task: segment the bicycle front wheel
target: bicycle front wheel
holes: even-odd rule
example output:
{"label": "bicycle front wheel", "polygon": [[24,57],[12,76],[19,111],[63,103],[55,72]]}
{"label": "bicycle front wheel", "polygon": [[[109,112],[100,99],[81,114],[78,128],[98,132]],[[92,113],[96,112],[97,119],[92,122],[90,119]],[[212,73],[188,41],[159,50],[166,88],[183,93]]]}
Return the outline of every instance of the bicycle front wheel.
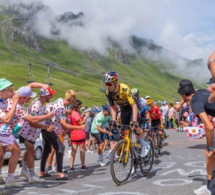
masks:
{"label": "bicycle front wheel", "polygon": [[145,157],[141,157],[140,169],[143,175],[146,176],[149,174],[152,168],[154,161],[154,147],[152,142],[151,139],[146,139],[147,145],[146,151],[147,155]]}
{"label": "bicycle front wheel", "polygon": [[122,185],[126,183],[129,178],[130,177],[133,165],[133,153],[130,147],[128,144],[127,140],[120,140],[115,147],[112,152],[111,162],[110,164],[111,174],[114,181],[117,185]]}
{"label": "bicycle front wheel", "polygon": [[159,151],[158,142],[158,136],[157,138],[156,133],[153,138],[154,154],[155,158],[158,158],[159,153],[158,149]]}

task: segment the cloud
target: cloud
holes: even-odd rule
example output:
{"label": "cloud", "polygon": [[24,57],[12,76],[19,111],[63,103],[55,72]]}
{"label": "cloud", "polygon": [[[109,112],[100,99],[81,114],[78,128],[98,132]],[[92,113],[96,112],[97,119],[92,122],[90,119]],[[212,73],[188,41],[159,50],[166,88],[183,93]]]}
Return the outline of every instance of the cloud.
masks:
{"label": "cloud", "polygon": [[[203,1],[189,0],[191,1],[183,0],[179,1],[167,0],[134,0],[136,1],[128,0],[89,0],[63,0],[59,1],[47,0],[41,0],[42,3],[50,7],[50,9],[46,8],[37,13],[32,27],[41,35],[45,37],[64,40],[68,42],[72,47],[83,50],[95,50],[103,55],[107,55],[108,42],[108,38],[123,44],[124,49],[131,49],[126,39],[132,34],[148,39],[152,39],[158,44],[177,55],[192,60],[202,58],[206,65],[207,58],[214,49],[215,37],[214,21],[215,17],[213,13],[213,9],[215,2],[208,0]],[[65,24],[56,22],[58,16],[69,11],[75,13],[83,12],[85,16],[83,19],[84,26],[75,26],[69,27]],[[53,26],[61,32],[58,36],[51,34],[50,30]],[[6,2],[11,2],[15,3],[20,2],[38,2],[31,0],[7,0]],[[204,75],[208,75],[208,69],[204,67],[200,67],[205,70]],[[193,70],[196,75],[200,72]]]}

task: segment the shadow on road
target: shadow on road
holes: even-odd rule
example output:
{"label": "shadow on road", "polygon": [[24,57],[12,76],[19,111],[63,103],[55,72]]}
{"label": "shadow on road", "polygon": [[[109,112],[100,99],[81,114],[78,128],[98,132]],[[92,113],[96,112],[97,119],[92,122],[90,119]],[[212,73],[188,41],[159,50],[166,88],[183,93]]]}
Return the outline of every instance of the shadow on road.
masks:
{"label": "shadow on road", "polygon": [[198,144],[200,145],[196,145],[188,147],[186,148],[195,149],[205,149],[206,145],[207,144]]}

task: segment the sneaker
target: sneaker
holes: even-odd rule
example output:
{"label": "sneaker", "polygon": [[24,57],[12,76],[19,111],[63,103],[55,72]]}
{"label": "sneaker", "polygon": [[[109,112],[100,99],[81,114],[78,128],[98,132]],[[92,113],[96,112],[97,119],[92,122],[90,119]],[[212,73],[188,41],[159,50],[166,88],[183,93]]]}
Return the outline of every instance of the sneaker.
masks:
{"label": "sneaker", "polygon": [[23,169],[22,168],[19,174],[20,177],[25,177],[27,179],[30,177],[28,171]]}
{"label": "sneaker", "polygon": [[87,171],[87,167],[86,166],[82,166],[81,168],[81,172],[83,172]]}
{"label": "sneaker", "polygon": [[50,171],[47,171],[48,174],[54,175],[58,172],[52,169],[48,170]]}
{"label": "sneaker", "polygon": [[106,163],[102,160],[97,160],[97,161],[100,165],[102,167],[106,165]]}
{"label": "sneaker", "polygon": [[16,180],[13,180],[5,182],[5,188],[19,188],[23,187],[23,186],[17,183]]}
{"label": "sneaker", "polygon": [[68,173],[70,173],[75,171],[74,167],[71,167],[68,171]]}
{"label": "sneaker", "polygon": [[1,175],[0,178],[0,184],[5,184],[5,180]]}
{"label": "sneaker", "polygon": [[86,153],[91,154],[94,152],[90,150],[87,150]]}
{"label": "sneaker", "polygon": [[117,161],[119,158],[119,156],[115,154],[114,161]]}
{"label": "sneaker", "polygon": [[206,185],[202,185],[201,187],[193,191],[195,195],[211,195],[211,191],[207,189],[207,186]]}
{"label": "sneaker", "polygon": [[39,178],[39,177],[35,175],[31,177],[29,177],[28,182],[29,183],[44,183],[45,181],[45,179]]}

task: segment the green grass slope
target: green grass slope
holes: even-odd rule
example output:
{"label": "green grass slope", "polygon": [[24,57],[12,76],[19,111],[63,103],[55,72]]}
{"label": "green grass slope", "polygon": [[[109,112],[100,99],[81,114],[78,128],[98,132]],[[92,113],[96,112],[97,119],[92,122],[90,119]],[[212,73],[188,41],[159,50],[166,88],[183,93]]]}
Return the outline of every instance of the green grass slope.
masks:
{"label": "green grass slope", "polygon": [[50,80],[53,84],[52,88],[58,91],[54,98],[63,97],[66,90],[68,89],[72,89],[78,92],[78,98],[82,100],[84,105],[92,106],[93,105],[100,105],[107,102],[103,93],[99,91],[100,87],[104,88],[101,82],[104,72],[111,70],[118,72],[120,76],[120,82],[128,83],[131,88],[136,87],[140,89],[142,96],[149,95],[154,99],[159,100],[164,100],[173,101],[180,98],[179,97],[176,92],[180,78],[176,75],[172,75],[162,72],[160,66],[151,62],[132,56],[128,56],[129,64],[127,65],[121,63],[113,51],[119,48],[114,48],[110,50],[110,55],[106,57],[97,56],[99,57],[93,60],[87,53],[78,51],[68,46],[65,42],[43,39],[42,45],[43,49],[39,52],[26,46],[21,36],[13,42],[9,37],[9,33],[6,32],[5,23],[11,18],[3,17],[0,20],[0,33],[0,77],[6,77],[14,83],[16,88],[27,84],[28,76],[28,64],[32,62],[31,72],[34,76],[29,78],[39,82],[47,82],[47,79],[44,80],[47,74],[47,69],[46,64],[50,63]]}

